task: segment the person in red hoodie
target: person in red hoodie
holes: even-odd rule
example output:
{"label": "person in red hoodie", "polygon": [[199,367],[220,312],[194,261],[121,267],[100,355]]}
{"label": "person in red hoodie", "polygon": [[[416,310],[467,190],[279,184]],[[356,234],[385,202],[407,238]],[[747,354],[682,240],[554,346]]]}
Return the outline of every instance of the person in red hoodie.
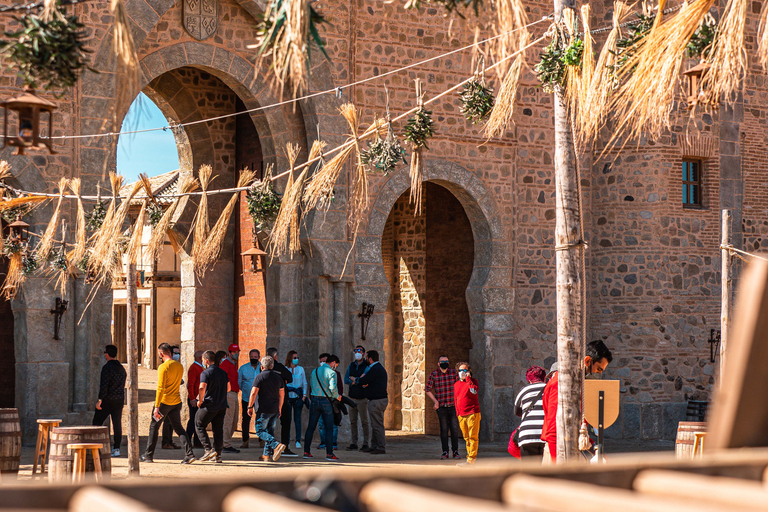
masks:
{"label": "person in red hoodie", "polygon": [[458,465],[469,464],[474,464],[477,457],[481,416],[479,402],[479,382],[471,376],[471,369],[468,363],[460,362],[456,367],[458,372],[459,380],[454,383],[454,399],[456,412],[461,430],[467,447],[467,461]]}
{"label": "person in red hoodie", "polygon": [[[544,457],[546,458],[548,453],[554,463],[557,459],[557,423],[558,393],[558,363],[554,363],[547,377],[548,381],[543,394],[544,423],[542,429],[541,439],[546,442]],[[585,353],[584,366],[585,376],[592,374],[601,374],[612,360],[611,350],[600,340],[596,340],[587,344]]]}

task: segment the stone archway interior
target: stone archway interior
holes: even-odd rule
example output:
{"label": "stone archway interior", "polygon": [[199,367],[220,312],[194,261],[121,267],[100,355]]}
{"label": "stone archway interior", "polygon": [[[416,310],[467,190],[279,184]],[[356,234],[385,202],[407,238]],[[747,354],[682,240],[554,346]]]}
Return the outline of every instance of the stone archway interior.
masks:
{"label": "stone archway interior", "polygon": [[391,288],[390,298],[385,315],[385,345],[387,369],[391,377],[389,381],[390,408],[386,417],[387,428],[431,434],[439,434],[439,423],[425,392],[426,380],[441,355],[447,355],[453,364],[468,360],[471,347],[470,319],[466,298],[466,290],[472,273],[474,254],[474,243],[470,222],[460,202],[450,191],[439,185],[427,182],[424,186],[421,214],[415,217],[408,190],[397,200],[387,220],[382,238],[382,254],[385,272]]}

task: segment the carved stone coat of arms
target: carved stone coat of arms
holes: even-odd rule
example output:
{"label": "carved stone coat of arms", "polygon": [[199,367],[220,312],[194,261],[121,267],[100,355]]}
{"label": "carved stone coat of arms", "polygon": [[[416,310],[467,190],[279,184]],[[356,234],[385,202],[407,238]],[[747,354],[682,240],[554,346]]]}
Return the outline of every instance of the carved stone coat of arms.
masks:
{"label": "carved stone coat of arms", "polygon": [[217,0],[183,0],[183,23],[184,27],[191,36],[198,40],[205,40],[216,32],[218,21],[218,4]]}

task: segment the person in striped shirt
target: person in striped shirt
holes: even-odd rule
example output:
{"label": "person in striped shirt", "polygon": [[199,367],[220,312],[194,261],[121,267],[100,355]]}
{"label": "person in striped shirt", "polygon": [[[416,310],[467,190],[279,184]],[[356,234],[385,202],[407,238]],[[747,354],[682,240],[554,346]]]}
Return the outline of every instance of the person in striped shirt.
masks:
{"label": "person in striped shirt", "polygon": [[526,373],[526,379],[529,384],[523,388],[517,395],[514,406],[516,415],[522,419],[518,434],[521,458],[530,457],[542,457],[545,442],[540,439],[544,420],[543,399],[543,390],[546,385],[544,381],[546,374],[546,370],[539,366],[531,366]]}

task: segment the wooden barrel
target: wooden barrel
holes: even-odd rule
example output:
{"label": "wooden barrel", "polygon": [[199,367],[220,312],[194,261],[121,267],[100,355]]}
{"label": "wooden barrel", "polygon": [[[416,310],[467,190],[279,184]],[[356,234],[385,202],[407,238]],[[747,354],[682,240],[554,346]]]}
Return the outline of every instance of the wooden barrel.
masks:
{"label": "wooden barrel", "polygon": [[689,459],[692,457],[695,432],[707,432],[707,424],[704,422],[689,422],[679,422],[676,439],[675,452],[677,458],[685,459]]}
{"label": "wooden barrel", "polygon": [[21,455],[22,437],[18,412],[17,408],[0,408],[0,473],[5,474],[18,474]]}
{"label": "wooden barrel", "polygon": [[[50,482],[71,482],[73,470],[73,454],[66,446],[71,443],[102,443],[100,453],[102,472],[106,479],[111,475],[111,446],[108,426],[69,426],[67,427],[56,427],[52,429],[50,437],[50,453],[48,473]],[[87,451],[86,458],[86,472],[94,472],[94,465],[91,453]]]}

